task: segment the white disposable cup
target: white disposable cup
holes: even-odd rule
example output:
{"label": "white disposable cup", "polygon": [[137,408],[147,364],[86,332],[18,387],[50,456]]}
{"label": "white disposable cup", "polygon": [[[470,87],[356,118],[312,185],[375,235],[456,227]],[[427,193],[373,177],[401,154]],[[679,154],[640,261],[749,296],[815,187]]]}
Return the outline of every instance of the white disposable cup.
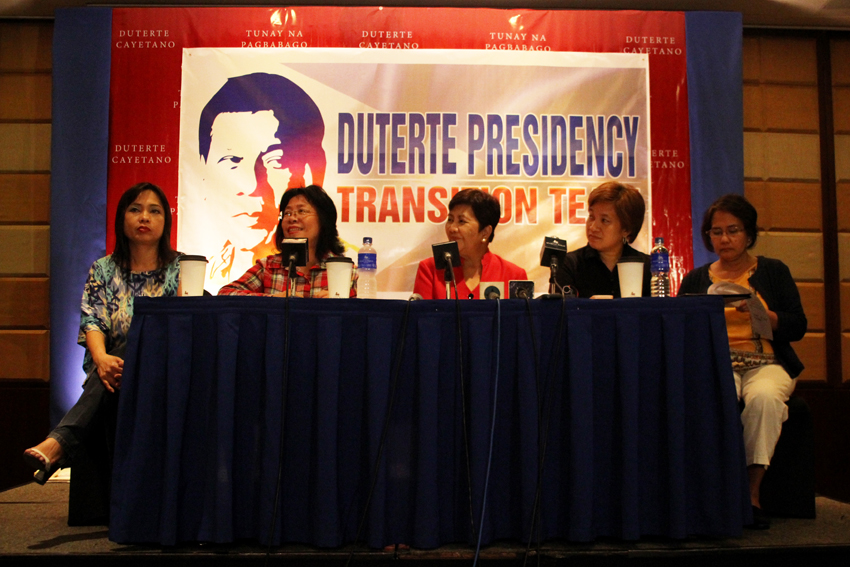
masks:
{"label": "white disposable cup", "polygon": [[619,259],[617,266],[620,288],[620,298],[637,297],[642,297],[642,288],[644,269],[644,261],[640,258],[636,258],[628,257]]}
{"label": "white disposable cup", "polygon": [[206,257],[198,255],[182,255],[180,261],[180,274],[181,292],[182,296],[202,296],[204,292],[204,285],[207,261]]}
{"label": "white disposable cup", "polygon": [[353,259],[346,257],[333,257],[325,259],[325,263],[327,271],[328,286],[329,298],[349,298],[351,286],[351,275],[353,267]]}

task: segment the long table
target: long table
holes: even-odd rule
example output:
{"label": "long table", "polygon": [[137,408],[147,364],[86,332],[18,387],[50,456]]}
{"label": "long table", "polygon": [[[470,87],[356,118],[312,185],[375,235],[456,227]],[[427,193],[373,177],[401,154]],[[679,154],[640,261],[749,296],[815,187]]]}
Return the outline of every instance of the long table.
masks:
{"label": "long table", "polygon": [[200,297],[137,299],[124,365],[113,472],[110,539],[120,543],[230,542],[243,539],[275,544],[294,542],[333,548],[356,539],[376,548],[397,542],[428,549],[452,542],[490,541],[506,538],[528,541],[537,500],[540,537],[587,541],[606,536],[631,540],[650,535],[683,538],[692,535],[737,536],[751,517],[741,432],[721,298],[706,297],[602,300],[415,301]]}

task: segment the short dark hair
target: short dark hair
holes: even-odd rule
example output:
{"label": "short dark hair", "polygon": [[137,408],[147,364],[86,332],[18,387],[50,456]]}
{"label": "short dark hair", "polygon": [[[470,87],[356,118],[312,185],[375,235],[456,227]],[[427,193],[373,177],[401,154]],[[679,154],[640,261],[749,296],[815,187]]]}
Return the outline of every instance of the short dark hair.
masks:
{"label": "short dark hair", "polygon": [[703,242],[708,251],[715,252],[709,232],[712,226],[714,213],[721,211],[730,214],[741,220],[749,241],[747,249],[751,249],[755,245],[758,234],[758,213],[754,206],[743,196],[735,194],[726,194],[717,199],[706,211],[704,215],[701,229]]}
{"label": "short dark hair", "polygon": [[600,185],[591,192],[588,198],[588,208],[600,201],[611,203],[623,228],[628,231],[628,242],[632,244],[639,233],[643,223],[646,209],[644,198],[634,186],[611,181]]}
{"label": "short dark hair", "polygon": [[[338,254],[344,253],[344,247],[340,241],[336,225],[337,217],[337,211],[333,201],[323,188],[317,185],[311,185],[307,187],[289,189],[283,193],[279,208],[281,216],[290,201],[297,196],[302,196],[315,208],[319,219],[319,237],[316,246],[316,256],[320,261],[328,251]],[[283,228],[279,219],[275,234],[275,242],[277,249],[281,249],[284,236]]]}
{"label": "short dark hair", "polygon": [[151,182],[141,182],[127,189],[119,199],[114,220],[115,246],[112,255],[112,259],[119,267],[129,270],[131,266],[131,257],[129,239],[124,231],[124,221],[127,210],[140,194],[146,191],[151,191],[157,196],[163,209],[164,219],[163,232],[158,244],[158,260],[160,269],[172,261],[178,254],[171,246],[171,238],[172,216],[168,199],[161,188]]}
{"label": "short dark hair", "polygon": [[305,174],[302,170],[303,164],[310,164],[313,181],[321,186],[326,168],[326,159],[322,144],[324,133],[324,122],[318,106],[302,88],[283,76],[265,73],[254,73],[230,78],[208,102],[201,113],[198,130],[200,155],[207,161],[211,144],[213,123],[219,114],[226,113],[272,111],[279,124],[276,136],[284,147],[284,159],[289,164],[294,177]]}
{"label": "short dark hair", "polygon": [[449,203],[448,207],[449,211],[459,205],[469,205],[479,225],[479,230],[483,230],[487,226],[492,226],[492,231],[489,238],[489,242],[493,241],[494,235],[501,216],[501,207],[499,201],[490,194],[479,189],[472,188],[462,190],[455,194]]}

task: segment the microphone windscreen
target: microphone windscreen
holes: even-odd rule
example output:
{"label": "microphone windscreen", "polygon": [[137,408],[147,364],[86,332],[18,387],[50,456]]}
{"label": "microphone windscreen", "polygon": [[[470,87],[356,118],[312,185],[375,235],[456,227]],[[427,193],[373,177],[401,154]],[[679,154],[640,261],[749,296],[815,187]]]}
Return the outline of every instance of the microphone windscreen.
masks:
{"label": "microphone windscreen", "polygon": [[557,237],[552,237],[546,236],[540,254],[540,266],[550,267],[553,257],[559,264],[565,259],[567,252],[567,245],[566,241]]}

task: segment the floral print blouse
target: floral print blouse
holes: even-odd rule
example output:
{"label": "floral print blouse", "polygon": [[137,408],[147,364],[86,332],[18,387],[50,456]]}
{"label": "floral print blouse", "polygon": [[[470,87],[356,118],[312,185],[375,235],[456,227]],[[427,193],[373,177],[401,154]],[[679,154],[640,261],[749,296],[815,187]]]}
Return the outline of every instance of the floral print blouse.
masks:
{"label": "floral print blouse", "polygon": [[[133,313],[134,298],[140,296],[153,297],[177,295],[180,268],[179,257],[163,268],[145,272],[131,272],[117,266],[110,255],[95,261],[90,269],[82,297],[80,331],[78,337],[78,343],[85,347],[86,343],[85,336],[88,331],[99,331],[105,336],[107,353],[125,344]],[[87,374],[93,370],[94,365],[91,353],[86,349],[83,367]]]}

